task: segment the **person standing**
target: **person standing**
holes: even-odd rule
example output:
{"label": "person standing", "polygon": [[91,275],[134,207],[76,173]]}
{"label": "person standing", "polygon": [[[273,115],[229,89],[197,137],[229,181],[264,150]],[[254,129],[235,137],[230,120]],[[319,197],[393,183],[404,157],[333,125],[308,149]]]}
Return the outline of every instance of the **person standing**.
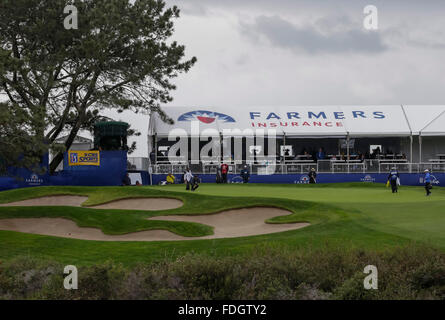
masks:
{"label": "person standing", "polygon": [[222,179],[223,183],[227,183],[227,178],[228,170],[229,168],[227,164],[223,163],[221,166],[221,171]]}
{"label": "person standing", "polygon": [[217,167],[216,178],[216,183],[218,184],[222,183],[222,179],[221,168],[219,167]]}
{"label": "person standing", "polygon": [[431,177],[430,173],[428,169],[427,168],[424,172],[425,174],[424,179],[426,194],[426,196],[430,196],[432,187],[431,182]]}
{"label": "person standing", "polygon": [[184,178],[186,185],[186,190],[190,190],[191,185],[192,183],[193,175],[190,169],[191,168],[187,168],[186,173],[185,172]]}
{"label": "person standing", "polygon": [[323,148],[320,148],[316,156],[316,159],[319,160],[324,160],[325,158],[325,154],[323,150]]}
{"label": "person standing", "polygon": [[155,149],[151,149],[153,150],[151,151],[149,156],[150,158],[151,165],[155,165],[156,159]]}
{"label": "person standing", "polygon": [[399,174],[396,168],[394,167],[393,167],[390,172],[388,176],[388,180],[390,183],[392,191],[392,193],[397,193],[398,191],[398,184]]}
{"label": "person standing", "polygon": [[309,183],[311,184],[315,184],[316,182],[317,172],[316,174],[315,168],[311,168],[311,169],[308,175],[309,177]]}
{"label": "person standing", "polygon": [[240,174],[243,180],[243,183],[248,183],[250,177],[250,173],[249,169],[247,165],[244,165],[244,167],[241,171],[241,174]]}

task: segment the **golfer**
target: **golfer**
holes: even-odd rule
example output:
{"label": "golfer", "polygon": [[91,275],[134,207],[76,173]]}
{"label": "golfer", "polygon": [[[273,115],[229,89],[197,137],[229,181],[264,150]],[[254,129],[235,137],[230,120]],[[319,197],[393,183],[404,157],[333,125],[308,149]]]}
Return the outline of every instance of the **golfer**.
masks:
{"label": "golfer", "polygon": [[308,175],[309,177],[309,183],[311,184],[315,184],[316,182],[317,172],[316,174],[315,168],[311,168],[311,169]]}
{"label": "golfer", "polygon": [[192,184],[193,175],[190,169],[191,168],[187,168],[186,173],[184,175],[184,180],[186,184],[186,190],[190,190],[190,188]]}
{"label": "golfer", "polygon": [[424,179],[426,194],[426,196],[430,196],[432,187],[431,182],[431,177],[430,173],[428,169],[427,168],[424,172],[425,174]]}
{"label": "golfer", "polygon": [[191,181],[191,190],[194,191],[199,187],[200,179],[197,174],[196,176],[195,174],[195,177],[194,175]]}
{"label": "golfer", "polygon": [[399,174],[397,170],[397,168],[393,167],[390,172],[388,176],[388,180],[390,183],[392,191],[392,193],[397,193],[398,191],[398,184]]}

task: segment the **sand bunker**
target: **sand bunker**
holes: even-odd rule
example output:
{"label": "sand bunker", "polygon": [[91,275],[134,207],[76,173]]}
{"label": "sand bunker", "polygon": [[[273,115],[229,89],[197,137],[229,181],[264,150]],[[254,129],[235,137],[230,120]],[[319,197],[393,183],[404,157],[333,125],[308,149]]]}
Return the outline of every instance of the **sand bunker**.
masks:
{"label": "sand bunker", "polygon": [[204,224],[214,227],[214,235],[201,238],[205,239],[239,237],[266,234],[298,229],[308,226],[308,223],[276,224],[271,224],[265,223],[265,220],[279,216],[288,215],[292,213],[283,209],[264,207],[256,207],[254,208],[248,208],[225,211],[217,214],[194,216],[164,216],[149,218],[152,220],[178,221],[193,222]]}
{"label": "sand bunker", "polygon": [[214,235],[194,238],[180,236],[168,231],[160,230],[156,230],[144,231],[122,235],[105,235],[100,229],[92,228],[80,228],[71,220],[59,218],[6,219],[0,219],[0,230],[14,231],[28,233],[86,240],[111,241],[164,241],[225,238],[247,236],[279,232],[298,229],[308,226],[308,223],[281,224],[265,224],[265,220],[276,216],[287,215],[288,211],[275,208],[255,208],[232,210],[226,211],[218,214],[201,216],[168,216],[149,218],[153,220],[185,221],[203,223],[214,227]]}
{"label": "sand bunker", "polygon": [[31,199],[10,203],[4,204],[0,204],[1,207],[12,206],[75,206],[80,207],[82,203],[86,201],[89,197],[79,196],[75,196],[61,195],[59,196],[49,196]]}
{"label": "sand bunker", "polygon": [[[167,198],[134,198],[130,199],[123,199],[100,205],[91,207],[89,208],[102,209],[138,210],[145,210],[150,211],[174,209],[182,206],[183,202],[179,200]],[[0,204],[1,207],[12,206],[74,206],[79,207],[89,198],[82,196],[74,196],[63,195],[59,196],[50,196],[37,198],[4,204]]]}
{"label": "sand bunker", "polygon": [[179,200],[175,199],[165,198],[136,198],[132,199],[125,199],[119,200],[96,206],[90,207],[96,209],[110,209],[133,210],[146,210],[150,211],[157,210],[162,210],[175,209],[183,206],[183,202]]}
{"label": "sand bunker", "polygon": [[78,227],[76,223],[70,220],[61,218],[31,218],[29,219],[0,219],[0,230],[14,231],[35,234],[61,237],[85,240],[110,241],[143,241],[166,240],[170,237],[174,240],[183,240],[184,238],[173,234],[167,231],[159,230],[145,231],[122,235],[105,235],[100,229],[94,228],[84,228]]}

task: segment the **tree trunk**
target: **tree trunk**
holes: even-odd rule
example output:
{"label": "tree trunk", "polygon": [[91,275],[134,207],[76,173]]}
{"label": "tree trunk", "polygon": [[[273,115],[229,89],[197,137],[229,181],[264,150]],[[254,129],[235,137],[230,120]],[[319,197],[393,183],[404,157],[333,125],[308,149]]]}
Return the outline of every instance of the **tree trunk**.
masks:
{"label": "tree trunk", "polygon": [[[80,129],[83,122],[84,114],[84,112],[81,116],[80,114],[75,125],[72,129],[65,143],[65,150],[68,151],[75,139]],[[50,170],[50,174],[54,174],[54,173],[58,166],[63,160],[63,157],[64,153],[63,152],[59,152],[53,159],[50,164],[49,168]]]}

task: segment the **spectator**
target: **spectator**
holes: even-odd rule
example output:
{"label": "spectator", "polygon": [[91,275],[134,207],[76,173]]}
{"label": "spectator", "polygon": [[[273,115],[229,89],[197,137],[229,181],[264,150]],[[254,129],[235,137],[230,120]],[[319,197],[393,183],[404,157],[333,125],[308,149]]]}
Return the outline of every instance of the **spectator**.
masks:
{"label": "spectator", "polygon": [[325,154],[322,148],[321,147],[316,155],[317,160],[324,160],[325,158]]}
{"label": "spectator", "polygon": [[244,165],[243,169],[241,170],[240,174],[243,180],[243,183],[248,183],[250,177],[250,173],[249,169],[247,165]]}
{"label": "spectator", "polygon": [[223,182],[222,174],[221,172],[221,168],[219,167],[217,168],[216,177],[216,183],[219,184]]}
{"label": "spectator", "polygon": [[151,150],[149,157],[150,155],[150,160],[151,164],[155,164],[156,157],[155,152],[155,151],[153,148],[152,151]]}
{"label": "spectator", "polygon": [[170,172],[167,176],[166,180],[167,182],[167,184],[175,184],[175,179],[176,179],[174,175],[171,173]]}
{"label": "spectator", "polygon": [[228,171],[229,168],[227,164],[223,163],[221,166],[221,170],[222,180],[223,183],[227,183],[227,179]]}
{"label": "spectator", "polygon": [[138,181],[136,181],[136,186],[142,186],[142,184]]}
{"label": "spectator", "polygon": [[122,186],[130,186],[131,184],[131,180],[128,173],[127,172],[123,180],[122,181]]}

